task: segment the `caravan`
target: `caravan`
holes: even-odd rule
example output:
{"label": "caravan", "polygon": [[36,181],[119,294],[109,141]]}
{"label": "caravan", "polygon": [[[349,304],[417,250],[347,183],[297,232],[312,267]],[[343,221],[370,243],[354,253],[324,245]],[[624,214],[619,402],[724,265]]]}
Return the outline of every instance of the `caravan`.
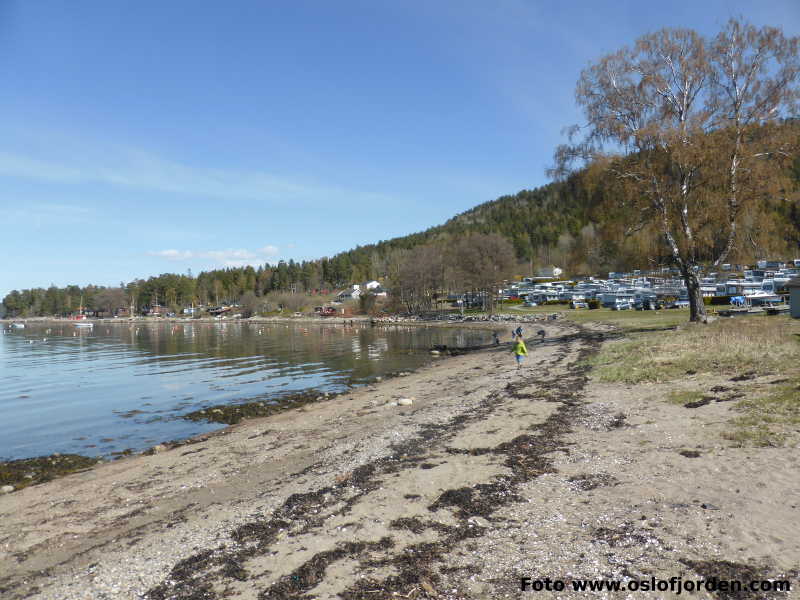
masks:
{"label": "caravan", "polygon": [[607,292],[597,295],[602,305],[613,310],[624,310],[633,308],[635,298],[635,294],[633,290],[616,290],[618,291]]}
{"label": "caravan", "polygon": [[761,291],[771,294],[788,294],[788,288],[787,286],[790,280],[789,278],[775,277],[777,278],[765,279],[761,285]]}

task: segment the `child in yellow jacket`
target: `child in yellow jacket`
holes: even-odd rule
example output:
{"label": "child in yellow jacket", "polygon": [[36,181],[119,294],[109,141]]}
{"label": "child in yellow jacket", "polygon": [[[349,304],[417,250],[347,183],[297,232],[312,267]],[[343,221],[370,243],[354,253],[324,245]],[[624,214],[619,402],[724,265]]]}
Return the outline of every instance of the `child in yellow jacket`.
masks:
{"label": "child in yellow jacket", "polygon": [[522,361],[528,354],[526,346],[523,339],[521,335],[516,337],[513,351],[515,355],[517,364],[517,369],[521,368]]}

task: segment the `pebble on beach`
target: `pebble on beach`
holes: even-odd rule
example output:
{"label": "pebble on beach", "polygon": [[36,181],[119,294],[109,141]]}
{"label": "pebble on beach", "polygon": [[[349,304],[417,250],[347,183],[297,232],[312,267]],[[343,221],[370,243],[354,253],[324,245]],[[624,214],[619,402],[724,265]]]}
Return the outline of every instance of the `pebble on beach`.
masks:
{"label": "pebble on beach", "polygon": [[413,404],[413,398],[402,398],[397,401],[397,405],[404,406],[409,406]]}

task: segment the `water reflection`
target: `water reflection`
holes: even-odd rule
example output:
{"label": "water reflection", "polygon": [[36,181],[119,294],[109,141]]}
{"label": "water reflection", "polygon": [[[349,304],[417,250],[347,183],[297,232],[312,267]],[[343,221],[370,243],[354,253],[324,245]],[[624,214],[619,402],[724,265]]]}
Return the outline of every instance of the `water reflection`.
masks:
{"label": "water reflection", "polygon": [[8,459],[60,452],[107,455],[127,448],[142,449],[159,441],[186,437],[219,427],[180,419],[181,415],[210,405],[271,398],[312,388],[322,391],[338,391],[392,371],[413,369],[430,359],[427,350],[434,344],[460,346],[488,343],[488,334],[480,331],[412,327],[372,328],[368,326],[218,323],[137,323],[99,324],[90,329],[75,328],[71,323],[43,326],[29,325],[24,329],[10,330],[0,337],[0,410],[0,457]]}

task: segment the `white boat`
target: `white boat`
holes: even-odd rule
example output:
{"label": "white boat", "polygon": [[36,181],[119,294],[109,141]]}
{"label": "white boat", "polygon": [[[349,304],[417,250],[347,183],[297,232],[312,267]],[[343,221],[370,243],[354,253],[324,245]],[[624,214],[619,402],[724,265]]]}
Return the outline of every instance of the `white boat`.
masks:
{"label": "white boat", "polygon": [[754,293],[746,296],[752,306],[768,306],[783,303],[784,299],[780,295],[763,291],[758,291]]}
{"label": "white boat", "polygon": [[93,327],[93,323],[89,322],[77,322],[79,323],[75,323],[75,327],[78,328],[91,328]]}
{"label": "white boat", "polygon": [[22,323],[15,322],[11,324],[11,327],[17,329],[24,329],[26,324]]}

